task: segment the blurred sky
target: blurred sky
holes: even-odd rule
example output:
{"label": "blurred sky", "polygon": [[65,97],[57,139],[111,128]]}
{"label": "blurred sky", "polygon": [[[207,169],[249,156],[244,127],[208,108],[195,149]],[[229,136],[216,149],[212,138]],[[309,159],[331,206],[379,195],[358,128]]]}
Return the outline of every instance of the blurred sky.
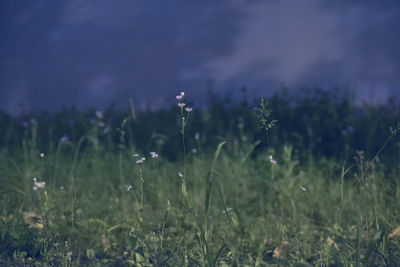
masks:
{"label": "blurred sky", "polygon": [[0,108],[14,114],[20,110],[18,103],[23,102],[26,109],[57,110],[64,105],[105,107],[112,102],[127,106],[129,97],[134,97],[138,106],[155,108],[175,101],[174,95],[183,89],[194,102],[202,103],[205,99],[207,88],[211,87],[217,92],[228,92],[236,94],[242,86],[246,86],[251,97],[265,96],[285,85],[291,90],[300,90],[304,87],[333,89],[337,86],[356,92],[359,98],[372,101],[382,100],[400,91],[400,1],[396,0],[334,0],[272,0],[266,1],[232,0],[226,1],[154,0],[70,0],[66,1],[44,0],[1,0],[0,5]]}

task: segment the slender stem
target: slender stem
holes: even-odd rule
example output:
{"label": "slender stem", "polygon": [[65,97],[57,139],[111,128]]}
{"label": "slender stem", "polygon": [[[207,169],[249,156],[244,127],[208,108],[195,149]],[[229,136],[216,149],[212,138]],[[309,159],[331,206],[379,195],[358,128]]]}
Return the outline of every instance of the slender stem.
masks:
{"label": "slender stem", "polygon": [[[390,136],[382,146],[375,155],[374,157],[371,161],[372,164],[377,158],[382,151],[387,145],[390,142],[394,135],[393,134],[391,135]],[[366,173],[368,169],[369,169],[370,165],[369,164],[365,170]]]}
{"label": "slender stem", "polygon": [[139,214],[139,218],[140,222],[143,222],[143,212],[144,194],[144,183],[142,167],[139,165],[139,170],[140,188],[140,201]]}

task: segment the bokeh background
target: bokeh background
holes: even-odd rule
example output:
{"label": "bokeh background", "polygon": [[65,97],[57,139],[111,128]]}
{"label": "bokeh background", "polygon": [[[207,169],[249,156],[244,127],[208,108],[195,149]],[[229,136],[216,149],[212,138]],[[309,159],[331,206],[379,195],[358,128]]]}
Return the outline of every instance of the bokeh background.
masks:
{"label": "bokeh background", "polygon": [[229,1],[130,1],[80,0],[58,1],[49,0],[33,1],[21,1],[3,0],[0,4],[0,109],[10,114],[20,114],[22,104],[26,110],[58,111],[63,106],[75,106],[80,109],[89,107],[104,108],[114,102],[119,107],[128,107],[128,98],[133,97],[138,108],[154,110],[175,103],[174,95],[181,90],[187,92],[198,106],[208,101],[207,91],[211,90],[220,95],[229,94],[237,98],[241,97],[240,88],[246,87],[249,98],[256,98],[261,95],[268,96],[284,87],[294,96],[307,88],[318,88],[326,90],[346,89],[355,95],[355,102],[383,103],[391,96],[399,95],[400,47],[400,4],[397,0],[367,1],[346,0],[252,1],[233,0]]}

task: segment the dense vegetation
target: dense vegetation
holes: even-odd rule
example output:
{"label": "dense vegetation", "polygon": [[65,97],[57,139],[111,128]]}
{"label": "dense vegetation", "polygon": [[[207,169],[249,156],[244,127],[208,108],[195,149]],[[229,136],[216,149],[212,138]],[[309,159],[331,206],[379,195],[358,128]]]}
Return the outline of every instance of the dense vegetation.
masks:
{"label": "dense vegetation", "polygon": [[58,113],[24,112],[16,118],[0,112],[0,265],[32,265],[215,266],[318,265],[328,266],[371,265],[399,266],[400,262],[400,198],[400,143],[399,136],[400,104],[394,100],[381,105],[355,104],[352,97],[344,92],[311,91],[296,97],[283,91],[265,100],[265,104],[260,106],[260,99],[250,104],[244,92],[240,101],[211,94],[207,106],[190,109],[190,96],[177,97],[178,106],[156,111],[136,111],[132,101],[130,110],[120,111],[112,107],[104,111],[65,109]]}

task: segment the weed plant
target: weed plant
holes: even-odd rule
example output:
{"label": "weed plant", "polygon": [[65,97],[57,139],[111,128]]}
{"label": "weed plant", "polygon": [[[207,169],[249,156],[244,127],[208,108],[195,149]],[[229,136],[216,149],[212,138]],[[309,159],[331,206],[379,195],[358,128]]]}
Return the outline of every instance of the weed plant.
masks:
{"label": "weed plant", "polygon": [[[398,137],[400,125],[395,122],[400,118],[398,106],[355,106],[348,98],[318,92],[295,103],[286,95],[277,95],[253,106],[245,102],[230,106],[215,97],[204,111],[183,106],[185,94],[177,95],[178,105],[168,110],[144,113],[136,111],[132,101],[130,111],[126,113],[115,110],[80,112],[73,109],[54,114],[24,114],[16,119],[2,112],[0,138],[0,265],[15,266],[271,266],[400,266],[400,200]],[[259,121],[266,131],[258,131]]]}

